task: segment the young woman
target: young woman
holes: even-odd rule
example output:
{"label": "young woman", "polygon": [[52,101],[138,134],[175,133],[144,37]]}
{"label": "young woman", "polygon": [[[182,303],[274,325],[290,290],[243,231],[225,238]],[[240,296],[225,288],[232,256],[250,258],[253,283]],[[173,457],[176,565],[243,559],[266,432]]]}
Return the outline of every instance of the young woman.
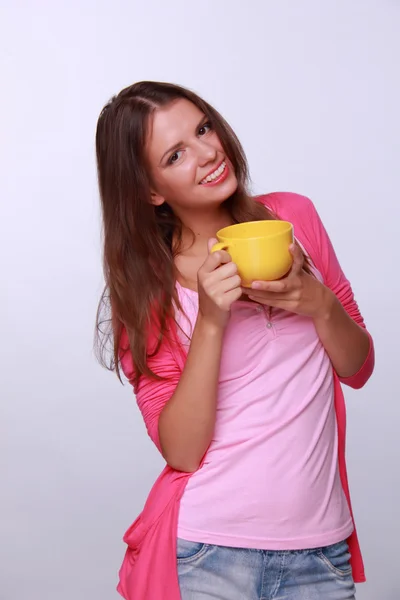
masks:
{"label": "young woman", "polygon": [[[113,356],[110,367],[120,375],[120,367],[133,385],[149,434],[168,464],[152,489],[143,511],[124,536],[128,547],[120,573],[119,593],[128,600],[241,600],[354,599],[354,581],[365,580],[351,509],[345,463],[345,411],[341,382],[359,389],[372,374],[374,360],[373,343],[316,209],[308,198],[290,193],[274,193],[252,199],[248,192],[248,170],[242,147],[229,125],[214,108],[189,90],[167,83],[141,82],[124,89],[105,106],[99,117],[96,136],[98,172],[104,224],[104,262],[106,289],[97,320],[103,322],[103,309],[109,307]],[[287,276],[276,282],[254,282],[251,290],[242,288],[237,269],[226,251],[210,253],[218,229],[234,223],[279,218],[294,224],[293,267]]]}

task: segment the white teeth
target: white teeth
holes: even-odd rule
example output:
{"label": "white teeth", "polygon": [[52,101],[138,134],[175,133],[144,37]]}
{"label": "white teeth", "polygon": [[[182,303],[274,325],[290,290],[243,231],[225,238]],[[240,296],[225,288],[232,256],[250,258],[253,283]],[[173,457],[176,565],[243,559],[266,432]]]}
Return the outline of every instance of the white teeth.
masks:
{"label": "white teeth", "polygon": [[224,161],[220,166],[218,169],[208,176],[201,181],[201,184],[207,183],[212,181],[219,177],[223,172],[224,171],[226,166],[226,162]]}

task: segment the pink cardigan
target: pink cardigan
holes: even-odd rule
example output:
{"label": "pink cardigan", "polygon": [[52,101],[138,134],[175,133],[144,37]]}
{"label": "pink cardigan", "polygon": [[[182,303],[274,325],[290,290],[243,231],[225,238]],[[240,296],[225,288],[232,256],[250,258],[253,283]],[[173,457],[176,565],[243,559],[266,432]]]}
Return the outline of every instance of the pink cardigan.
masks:
{"label": "pink cardigan", "polygon": [[[124,535],[124,540],[128,547],[120,570],[119,593],[127,600],[181,600],[177,574],[176,545],[179,503],[191,474],[176,471],[166,465],[152,488],[142,512]],[[330,240],[314,206],[308,198],[293,193],[274,193],[257,198],[282,219],[293,223],[296,237],[303,246],[322,275],[324,282],[337,296],[348,313],[360,326],[365,327],[349,282],[342,272]],[[173,393],[184,367],[186,354],[178,340],[175,329],[171,328],[172,334],[171,339],[165,339],[158,354],[149,361],[150,368],[168,380],[158,381],[142,376],[135,391],[138,404],[144,418],[149,435],[160,451],[158,432],[158,419],[163,407]],[[338,429],[338,458],[342,485],[351,510],[351,506],[345,458],[346,412],[341,382],[355,388],[361,388],[371,376],[374,366],[374,346],[370,335],[370,351],[360,371],[351,377],[344,379],[334,375],[335,405]],[[352,558],[353,577],[356,582],[365,581],[364,566],[355,529],[348,541]],[[134,370],[131,353],[128,351],[122,354],[121,362],[124,373],[132,383]],[[126,333],[121,345],[127,347]],[[150,339],[149,346],[155,341]]]}

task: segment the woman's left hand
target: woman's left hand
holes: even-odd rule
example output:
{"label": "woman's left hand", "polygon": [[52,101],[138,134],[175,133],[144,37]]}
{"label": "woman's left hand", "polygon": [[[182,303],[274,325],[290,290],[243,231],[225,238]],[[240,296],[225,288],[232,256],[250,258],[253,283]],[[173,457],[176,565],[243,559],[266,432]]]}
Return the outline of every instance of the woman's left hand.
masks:
{"label": "woman's left hand", "polygon": [[297,244],[291,244],[290,251],[293,257],[293,262],[292,267],[288,275],[279,280],[266,282],[258,281],[254,281],[251,288],[242,288],[244,294],[248,295],[249,298],[261,304],[285,310],[291,312],[316,318],[325,316],[329,311],[335,299],[334,294],[316,278],[304,271],[304,259],[303,254],[300,248]]}

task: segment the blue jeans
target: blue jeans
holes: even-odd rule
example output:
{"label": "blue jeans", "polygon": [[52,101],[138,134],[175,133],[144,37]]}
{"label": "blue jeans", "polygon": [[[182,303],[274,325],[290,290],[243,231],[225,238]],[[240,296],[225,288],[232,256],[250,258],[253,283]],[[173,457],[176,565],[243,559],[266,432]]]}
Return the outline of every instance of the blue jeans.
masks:
{"label": "blue jeans", "polygon": [[355,588],[349,562],[350,557],[347,542],[342,542],[321,548],[297,551],[270,551],[232,548],[187,541],[178,538],[177,549],[177,561],[179,582],[182,600],[355,600]]}

